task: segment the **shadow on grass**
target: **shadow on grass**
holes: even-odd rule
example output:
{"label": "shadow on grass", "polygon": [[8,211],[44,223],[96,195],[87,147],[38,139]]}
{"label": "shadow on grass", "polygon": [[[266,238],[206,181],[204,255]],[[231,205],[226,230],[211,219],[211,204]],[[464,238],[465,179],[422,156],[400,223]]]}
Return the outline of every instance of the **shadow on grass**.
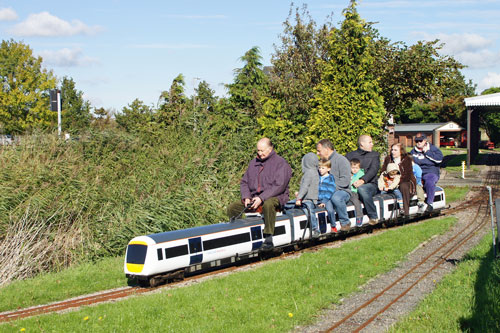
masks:
{"label": "shadow on grass", "polygon": [[478,256],[468,256],[463,260],[482,260],[478,272],[475,287],[475,292],[473,312],[470,318],[461,318],[460,321],[461,330],[469,332],[500,332],[500,259],[494,259],[493,248],[484,257]]}

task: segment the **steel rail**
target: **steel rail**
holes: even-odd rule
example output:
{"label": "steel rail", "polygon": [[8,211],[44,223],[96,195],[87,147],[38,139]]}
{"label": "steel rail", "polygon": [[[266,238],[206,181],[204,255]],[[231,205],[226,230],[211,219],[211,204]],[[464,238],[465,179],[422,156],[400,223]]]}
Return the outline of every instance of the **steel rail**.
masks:
{"label": "steel rail", "polygon": [[[452,237],[402,275],[381,291],[352,311],[326,330],[325,332],[331,332],[345,323],[359,312],[378,299],[388,291],[398,284],[398,283],[425,263],[433,256],[460,236],[467,230],[470,230],[470,225],[466,225]],[[453,253],[472,237],[484,226],[486,215],[482,218],[480,223],[476,223],[475,229],[467,235],[451,246],[451,248],[441,256],[437,263],[415,282],[403,292],[393,298],[393,300],[364,322],[354,331],[358,332],[369,324],[381,314],[385,312],[392,305],[405,295],[416,285],[430,273],[445,262],[447,257]],[[450,215],[456,212],[469,208],[474,205],[478,207],[476,214],[473,220],[476,221],[486,200],[484,198],[485,187],[472,199],[452,209],[443,210],[445,215]],[[498,184],[498,175],[491,171],[487,175],[485,183],[492,183],[494,179]]]}

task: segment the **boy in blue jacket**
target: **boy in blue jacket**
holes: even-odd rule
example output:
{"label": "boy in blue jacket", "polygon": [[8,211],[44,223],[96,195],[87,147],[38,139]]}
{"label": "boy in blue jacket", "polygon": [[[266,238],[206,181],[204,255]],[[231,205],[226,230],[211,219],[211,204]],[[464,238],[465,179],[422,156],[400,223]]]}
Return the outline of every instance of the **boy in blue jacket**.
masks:
{"label": "boy in blue jacket", "polygon": [[331,163],[329,159],[324,161],[320,161],[318,169],[320,175],[319,180],[318,205],[320,207],[326,207],[328,214],[328,218],[330,222],[332,229],[336,227],[335,221],[335,217],[334,208],[331,200],[332,196],[336,189],[335,181],[334,176],[330,173],[331,167]]}

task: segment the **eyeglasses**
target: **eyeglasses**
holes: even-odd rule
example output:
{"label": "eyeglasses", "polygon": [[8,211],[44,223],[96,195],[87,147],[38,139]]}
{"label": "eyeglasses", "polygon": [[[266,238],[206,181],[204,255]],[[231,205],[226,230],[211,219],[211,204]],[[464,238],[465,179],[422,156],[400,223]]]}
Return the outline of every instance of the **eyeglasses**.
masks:
{"label": "eyeglasses", "polygon": [[415,141],[416,143],[421,142],[423,142],[423,139],[415,139]]}

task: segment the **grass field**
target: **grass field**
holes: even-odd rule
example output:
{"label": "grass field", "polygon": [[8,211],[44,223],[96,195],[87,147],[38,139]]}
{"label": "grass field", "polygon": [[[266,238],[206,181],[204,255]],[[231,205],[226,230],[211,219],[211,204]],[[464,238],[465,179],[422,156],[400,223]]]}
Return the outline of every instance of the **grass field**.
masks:
{"label": "grass field", "polygon": [[[126,286],[127,282],[123,272],[123,257],[103,259],[95,263],[88,263],[79,265],[54,273],[46,273],[31,279],[19,280],[0,288],[0,294],[4,297],[0,297],[0,311],[6,311],[18,308],[23,308],[35,305],[40,305],[102,290]],[[449,187],[445,188],[447,203],[463,199],[468,190],[468,187]]]}
{"label": "grass field", "polygon": [[48,303],[102,290],[110,289],[127,285],[127,280],[123,272],[123,257],[111,258],[101,260],[93,264],[88,263],[80,265],[55,273],[47,273],[31,279],[16,281],[0,289],[0,312],[14,309],[21,308]]}
{"label": "grass field", "polygon": [[487,234],[479,245],[472,250],[459,264],[456,271],[443,279],[434,292],[427,297],[417,308],[417,309],[396,325],[391,331],[396,332],[459,332],[463,331],[474,332],[500,332],[500,259],[494,259],[492,247],[491,234]]}
{"label": "grass field", "polygon": [[288,331],[296,325],[313,322],[319,310],[330,306],[356,290],[370,279],[393,268],[421,243],[436,234],[445,232],[455,223],[453,218],[427,220],[418,224],[412,224],[363,239],[345,243],[339,248],[325,249],[314,253],[308,252],[295,259],[267,263],[255,269],[240,272],[194,285],[146,296],[135,297],[115,303],[82,308],[78,311],[64,314],[51,314],[0,325],[0,331],[13,332],[23,328],[27,331],[129,331],[145,330],[152,331],[194,331],[198,332],[251,331]]}

